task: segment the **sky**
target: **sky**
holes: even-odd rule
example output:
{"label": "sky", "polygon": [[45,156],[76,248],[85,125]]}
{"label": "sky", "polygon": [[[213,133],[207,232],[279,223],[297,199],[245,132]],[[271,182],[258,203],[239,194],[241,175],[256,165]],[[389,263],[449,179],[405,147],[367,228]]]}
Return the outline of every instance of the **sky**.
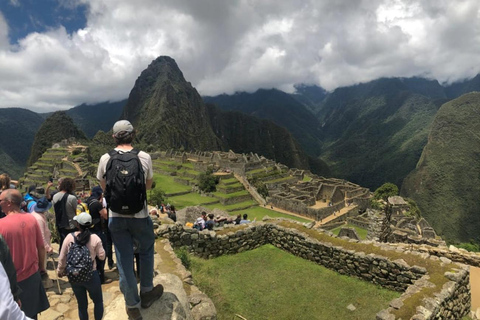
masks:
{"label": "sky", "polygon": [[288,92],[294,92],[294,85],[302,83],[321,86],[327,90],[373,80],[382,77],[426,77],[446,84],[471,78],[480,72],[480,0],[198,0],[0,0],[0,108],[19,107],[41,112],[67,109],[83,103],[91,104],[126,99],[140,73],[158,56],[166,55],[175,59],[186,79],[203,95],[231,94],[238,91],[253,92],[260,88],[275,88]]}

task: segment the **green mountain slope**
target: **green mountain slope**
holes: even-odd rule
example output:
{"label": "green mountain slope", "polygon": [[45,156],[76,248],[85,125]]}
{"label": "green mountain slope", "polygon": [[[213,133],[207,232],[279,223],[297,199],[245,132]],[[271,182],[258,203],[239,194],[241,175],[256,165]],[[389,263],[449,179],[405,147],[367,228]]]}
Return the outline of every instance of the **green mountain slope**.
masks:
{"label": "green mountain slope", "polygon": [[480,187],[480,93],[470,93],[444,104],[437,113],[426,145],[416,169],[405,179],[401,190],[402,194],[415,200],[429,222],[439,234],[450,240],[466,242],[473,238],[480,244],[480,205],[479,201]]}
{"label": "green mountain slope", "polygon": [[278,125],[288,129],[301,145],[304,150],[309,154],[317,156],[320,154],[322,145],[320,128],[320,124],[311,111],[307,109],[304,105],[289,95],[281,91],[273,89],[269,90],[260,89],[254,93],[249,93],[243,92],[232,95],[222,95],[211,97],[204,97],[204,101],[214,104],[226,111],[238,111],[263,119],[267,119],[272,121]]}
{"label": "green mountain slope", "polygon": [[30,156],[26,166],[30,166],[37,161],[48,148],[51,148],[52,144],[62,141],[64,139],[74,138],[78,141],[87,139],[84,133],[74,124],[72,119],[63,111],[59,111],[54,113],[49,117],[45,121],[41,126],[35,135],[35,139],[31,148]]}
{"label": "green mountain slope", "polygon": [[67,115],[71,117],[76,126],[85,133],[90,139],[100,130],[106,132],[110,130],[115,122],[119,120],[127,100],[123,100],[116,102],[104,102],[92,105],[82,104],[66,111]]}
{"label": "green mountain slope", "polygon": [[[426,143],[429,127],[439,107],[438,102],[434,98],[443,97],[442,88],[436,81],[421,80],[415,79],[414,82],[422,83],[423,87],[412,90],[413,84],[407,79],[381,79],[364,84],[337,89],[325,99],[317,115],[323,125],[324,147],[321,158],[329,165],[334,175],[373,189],[377,188],[385,182],[392,182],[400,186],[404,177],[414,168]],[[422,95],[413,91],[422,92],[429,96]]]}
{"label": "green mountain slope", "polygon": [[17,108],[0,109],[0,141],[0,173],[8,173],[12,178],[17,179],[23,175],[34,139],[35,133],[44,121],[41,115],[25,109]]}
{"label": "green mountain slope", "polygon": [[330,172],[326,164],[312,159],[306,154],[288,130],[277,125],[271,121],[254,117],[240,112],[232,111],[223,111],[211,104],[207,104],[208,114],[214,131],[221,140],[227,150],[230,149],[240,153],[246,153],[253,152],[291,167],[303,169],[309,169],[314,172],[321,175],[329,176]]}
{"label": "green mountain slope", "polygon": [[139,139],[165,150],[169,148],[191,150],[219,150],[221,146],[219,141],[213,132],[206,114],[204,102],[196,90],[184,78],[182,73],[173,59],[169,57],[162,56],[153,61],[141,74],[137,80],[129,96],[128,101],[123,111],[122,117],[131,121],[138,131]]}

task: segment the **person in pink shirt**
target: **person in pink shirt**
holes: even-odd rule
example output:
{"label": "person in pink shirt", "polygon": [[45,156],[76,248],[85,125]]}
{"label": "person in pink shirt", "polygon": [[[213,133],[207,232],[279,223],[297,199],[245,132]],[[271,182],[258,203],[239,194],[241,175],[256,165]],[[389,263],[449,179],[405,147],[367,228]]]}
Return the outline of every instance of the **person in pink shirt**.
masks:
{"label": "person in pink shirt", "polygon": [[9,246],[13,261],[17,274],[18,285],[22,291],[19,296],[21,303],[21,307],[27,316],[33,319],[37,319],[37,314],[49,308],[49,303],[41,279],[40,272],[45,272],[45,248],[40,229],[36,220],[31,214],[21,212],[20,207],[23,199],[19,191],[15,189],[6,189],[0,195],[0,207],[7,216],[0,220],[0,232]]}
{"label": "person in pink shirt", "polygon": [[57,275],[61,277],[65,276],[65,272],[67,260],[67,254],[71,246],[75,241],[80,244],[85,246],[89,249],[91,258],[93,262],[93,275],[89,281],[78,283],[70,283],[78,303],[79,320],[87,320],[88,316],[87,307],[88,309],[87,291],[94,304],[94,314],[95,320],[102,319],[104,310],[103,301],[103,297],[99,273],[96,269],[96,256],[101,260],[105,260],[105,252],[103,248],[101,240],[97,235],[90,232],[90,228],[92,225],[92,218],[88,212],[83,212],[73,218],[77,223],[80,231],[73,232],[67,235],[64,240],[59,257],[57,269]]}

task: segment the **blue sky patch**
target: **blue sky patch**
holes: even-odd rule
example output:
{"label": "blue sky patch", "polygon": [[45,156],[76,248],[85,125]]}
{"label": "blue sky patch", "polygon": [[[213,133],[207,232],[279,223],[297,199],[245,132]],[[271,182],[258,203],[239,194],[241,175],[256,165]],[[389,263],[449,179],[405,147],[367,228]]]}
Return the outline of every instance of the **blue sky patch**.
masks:
{"label": "blue sky patch", "polygon": [[85,27],[86,23],[86,16],[88,8],[85,4],[72,6],[68,6],[58,0],[2,0],[0,3],[0,10],[6,19],[9,29],[9,39],[11,44],[15,44],[21,39],[33,32],[38,32],[40,33],[52,28],[57,28],[62,24],[69,34]]}

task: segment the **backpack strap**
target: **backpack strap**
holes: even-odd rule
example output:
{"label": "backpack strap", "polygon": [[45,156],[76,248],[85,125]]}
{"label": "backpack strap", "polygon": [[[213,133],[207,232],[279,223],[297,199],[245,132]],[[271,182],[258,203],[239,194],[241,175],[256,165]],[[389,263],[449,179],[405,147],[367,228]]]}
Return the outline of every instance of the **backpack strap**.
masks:
{"label": "backpack strap", "polygon": [[75,243],[77,243],[77,239],[75,235],[75,232],[71,232],[70,234],[71,234],[73,238]]}

